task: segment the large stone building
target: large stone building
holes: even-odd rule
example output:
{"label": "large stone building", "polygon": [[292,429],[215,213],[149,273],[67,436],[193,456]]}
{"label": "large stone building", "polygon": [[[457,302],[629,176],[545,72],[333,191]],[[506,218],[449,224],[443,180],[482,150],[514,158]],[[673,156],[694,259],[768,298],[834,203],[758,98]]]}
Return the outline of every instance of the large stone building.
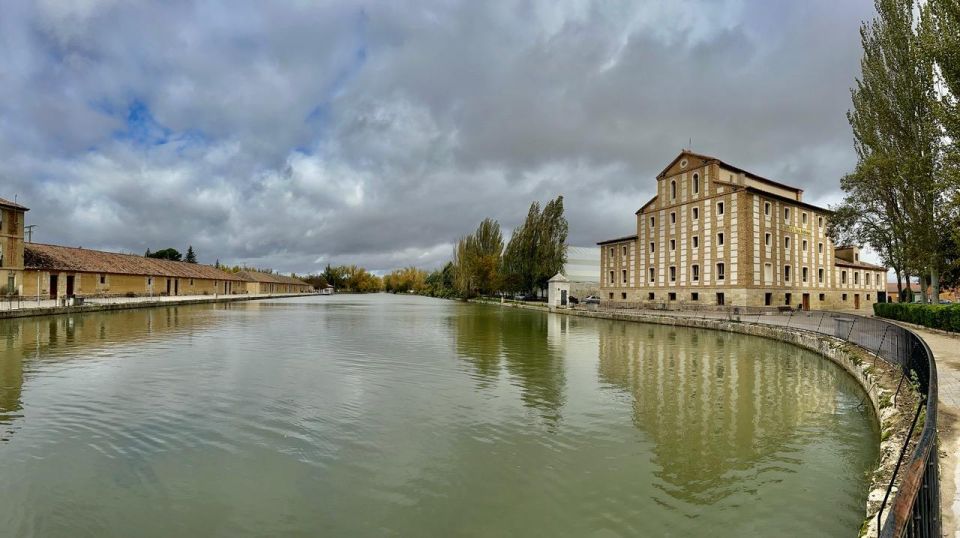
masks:
{"label": "large stone building", "polygon": [[24,214],[29,209],[11,201],[0,198],[0,295],[13,295],[22,293],[24,262],[23,255],[24,233]]}
{"label": "large stone building", "polygon": [[671,307],[698,305],[791,307],[809,309],[862,309],[885,299],[886,268],[861,261],[858,247],[835,247],[827,235],[827,221],[831,211],[803,202],[803,191],[756,175],[712,157],[683,150],[657,177],[657,194],[637,211],[637,226],[635,235],[600,242],[601,298],[606,301],[655,304]]}

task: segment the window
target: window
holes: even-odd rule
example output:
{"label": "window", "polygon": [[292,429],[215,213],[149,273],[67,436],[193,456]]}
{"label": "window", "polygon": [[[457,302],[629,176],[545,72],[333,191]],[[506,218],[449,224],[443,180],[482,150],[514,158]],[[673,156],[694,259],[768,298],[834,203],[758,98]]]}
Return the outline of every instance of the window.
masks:
{"label": "window", "polygon": [[843,294],[842,295],[842,301],[847,301],[847,294],[845,293]]}
{"label": "window", "polygon": [[656,279],[656,269],[654,268],[650,268],[649,271],[649,278],[651,283],[655,283]]}
{"label": "window", "polygon": [[764,294],[764,305],[767,306],[771,306],[772,302],[772,293],[768,292]]}
{"label": "window", "polygon": [[699,208],[694,207],[693,209],[692,207],[692,219],[694,220],[698,220],[699,216]]}
{"label": "window", "polygon": [[790,293],[785,293],[785,298],[784,296],[785,301],[784,305],[790,305],[792,300],[792,294]]}
{"label": "window", "polygon": [[691,266],[691,280],[694,281],[699,281],[700,274],[699,273],[699,265],[695,264]]}
{"label": "window", "polygon": [[854,282],[855,285],[859,285],[859,278],[860,272],[858,271],[853,272]]}
{"label": "window", "polygon": [[784,269],[784,279],[785,283],[790,281],[791,271],[791,266],[785,264]]}
{"label": "window", "polygon": [[671,283],[676,281],[676,267],[672,265],[669,269],[669,274]]}
{"label": "window", "polygon": [[821,269],[818,269],[818,281],[819,283],[823,283],[824,281],[824,271],[821,267]]}
{"label": "window", "polygon": [[770,233],[766,233],[765,236],[765,246],[769,247],[771,244],[771,235]]}
{"label": "window", "polygon": [[846,284],[847,282],[847,273],[844,269],[842,272],[841,270],[841,284]]}
{"label": "window", "polygon": [[147,282],[148,286],[152,286],[153,282],[153,281],[152,277],[148,277]]}
{"label": "window", "polygon": [[771,205],[769,202],[765,202],[764,205],[764,214],[765,216],[769,216],[771,212]]}
{"label": "window", "polygon": [[693,236],[692,238],[692,242],[693,248],[698,248],[699,246],[699,236]]}
{"label": "window", "polygon": [[99,281],[101,285],[105,285],[106,283],[106,277],[104,274],[100,274],[99,277]]}
{"label": "window", "polygon": [[823,219],[822,217],[818,217],[818,227],[822,227],[823,225]]}
{"label": "window", "polygon": [[724,280],[725,278],[725,264],[723,263],[717,263],[716,268],[716,279],[719,280]]}
{"label": "window", "polygon": [[819,301],[821,302],[825,301],[825,295],[824,293],[820,293],[818,299],[819,297]]}
{"label": "window", "polygon": [[627,246],[625,245],[623,246],[622,247],[622,255],[625,256],[627,255]]}
{"label": "window", "polygon": [[652,301],[655,300],[655,293],[653,292],[649,292],[648,295],[648,300]]}
{"label": "window", "polygon": [[725,304],[725,298],[724,293],[716,293],[716,304],[720,306],[726,305]]}
{"label": "window", "polygon": [[804,211],[801,215],[801,219],[802,225],[806,226],[808,221],[808,214],[805,212]]}
{"label": "window", "polygon": [[612,247],[609,247],[609,257],[612,258],[613,258],[615,254],[614,247],[610,246]]}
{"label": "window", "polygon": [[784,208],[784,219],[785,221],[789,221],[790,219],[790,208]]}
{"label": "window", "polygon": [[627,270],[623,270],[621,271],[622,275],[622,283],[626,284],[627,282]]}
{"label": "window", "polygon": [[610,284],[614,284],[615,282],[614,271],[609,271],[609,282]]}
{"label": "window", "polygon": [[670,220],[671,224],[675,224],[676,222],[676,214],[675,212],[671,212],[670,215]]}
{"label": "window", "polygon": [[802,271],[802,282],[806,283],[807,281],[808,283],[808,268],[803,266]]}
{"label": "window", "polygon": [[821,242],[819,243],[818,244],[818,254],[823,254],[823,243]]}
{"label": "window", "polygon": [[699,293],[697,292],[692,292],[691,295],[691,301],[699,301]]}
{"label": "window", "polygon": [[723,246],[724,244],[724,234],[722,233],[718,233],[717,236],[717,245],[719,246]]}
{"label": "window", "polygon": [[871,274],[869,273],[865,273],[865,283],[868,287],[871,283]]}
{"label": "window", "polygon": [[773,270],[772,263],[764,263],[764,278],[766,283],[772,283],[773,279]]}
{"label": "window", "polygon": [[655,228],[655,217],[651,216],[650,219],[650,226],[651,228]]}
{"label": "window", "polygon": [[790,249],[790,237],[784,237],[784,248],[788,250]]}
{"label": "window", "polygon": [[655,244],[656,243],[652,242],[648,245],[650,245],[650,251],[651,253],[655,252]]}
{"label": "window", "polygon": [[696,173],[693,174],[692,189],[694,194],[700,193],[699,192],[699,175]]}
{"label": "window", "polygon": [[723,215],[724,213],[724,202],[718,202],[717,205],[717,215]]}
{"label": "window", "polygon": [[801,247],[802,252],[807,252],[808,250],[808,242],[807,240],[803,240],[802,243],[802,249]]}
{"label": "window", "polygon": [[671,181],[670,185],[670,189],[671,199],[676,199],[677,193],[677,188],[676,181]]}
{"label": "window", "polygon": [[671,301],[676,301],[677,296],[675,292],[671,292],[669,293],[668,294],[668,300]]}
{"label": "window", "polygon": [[611,292],[607,295],[609,295],[609,299],[614,299],[614,294],[615,293]]}
{"label": "window", "polygon": [[621,298],[622,300],[626,300],[627,298],[627,293],[625,292],[621,292]]}
{"label": "window", "polygon": [[189,284],[191,287],[194,286],[194,279],[191,278]]}
{"label": "window", "polygon": [[866,300],[869,301],[871,300],[871,296],[870,294],[866,294]]}
{"label": "window", "polygon": [[675,251],[676,249],[676,241],[675,239],[671,239],[670,242],[670,249],[671,251]]}

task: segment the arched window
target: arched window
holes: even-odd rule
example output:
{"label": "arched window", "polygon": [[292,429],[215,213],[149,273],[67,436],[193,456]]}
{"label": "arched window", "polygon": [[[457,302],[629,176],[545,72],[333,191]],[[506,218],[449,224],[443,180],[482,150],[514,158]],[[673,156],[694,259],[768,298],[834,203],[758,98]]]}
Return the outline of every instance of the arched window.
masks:
{"label": "arched window", "polygon": [[699,180],[699,176],[696,172],[694,175],[693,173],[693,181],[692,190],[694,194],[700,193],[699,192],[699,186],[700,182]]}
{"label": "arched window", "polygon": [[671,191],[671,199],[676,199],[677,192],[676,183],[675,181],[671,181],[670,187]]}

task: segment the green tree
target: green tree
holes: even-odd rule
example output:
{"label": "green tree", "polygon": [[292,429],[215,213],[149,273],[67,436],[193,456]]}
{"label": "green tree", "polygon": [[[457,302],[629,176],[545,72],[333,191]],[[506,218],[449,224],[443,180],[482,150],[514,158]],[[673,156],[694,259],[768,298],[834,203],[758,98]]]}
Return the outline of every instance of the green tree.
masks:
{"label": "green tree", "polygon": [[146,257],[157,259],[169,260],[174,261],[182,261],[182,256],[180,252],[173,248],[167,248],[151,253],[148,251]]}
{"label": "green tree", "polygon": [[566,244],[568,233],[568,224],[564,215],[563,197],[559,196],[541,209],[538,202],[532,202],[525,221],[515,229],[504,253],[502,269],[505,289],[512,291],[530,292],[545,289],[550,278],[561,271],[566,261]]}
{"label": "green tree", "polygon": [[192,246],[191,244],[188,248],[185,259],[186,262],[195,264],[197,263],[197,259],[194,250],[193,251]]}

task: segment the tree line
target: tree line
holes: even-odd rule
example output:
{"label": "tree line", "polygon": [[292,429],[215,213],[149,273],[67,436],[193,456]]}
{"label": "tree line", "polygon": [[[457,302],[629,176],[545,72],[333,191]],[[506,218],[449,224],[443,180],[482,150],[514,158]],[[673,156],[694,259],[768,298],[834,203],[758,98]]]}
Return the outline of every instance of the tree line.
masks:
{"label": "tree line", "polygon": [[411,292],[446,298],[466,298],[503,292],[530,294],[546,290],[548,280],[563,269],[566,259],[566,244],[568,233],[568,224],[564,214],[563,197],[559,196],[542,207],[536,200],[531,204],[524,222],[513,231],[509,240],[505,245],[499,222],[489,218],[483,219],[473,233],[459,238],[455,243],[451,260],[441,268],[429,273],[413,267],[396,270],[384,277],[385,290],[392,292]]}
{"label": "tree line", "polygon": [[884,264],[895,271],[900,298],[912,301],[911,277],[918,277],[922,302],[938,302],[940,288],[960,286],[960,134],[960,0],[874,0],[878,16],[861,26],[861,74],[851,91],[853,108],[846,114],[854,135],[854,145],[858,160],[855,169],[840,180],[845,199],[835,210],[829,232],[836,242],[867,244],[877,251]]}
{"label": "tree line", "polygon": [[362,267],[355,265],[347,265],[333,266],[328,263],[322,273],[297,277],[312,285],[316,289],[322,289],[332,285],[338,291],[361,293],[370,293],[383,291],[383,280]]}

